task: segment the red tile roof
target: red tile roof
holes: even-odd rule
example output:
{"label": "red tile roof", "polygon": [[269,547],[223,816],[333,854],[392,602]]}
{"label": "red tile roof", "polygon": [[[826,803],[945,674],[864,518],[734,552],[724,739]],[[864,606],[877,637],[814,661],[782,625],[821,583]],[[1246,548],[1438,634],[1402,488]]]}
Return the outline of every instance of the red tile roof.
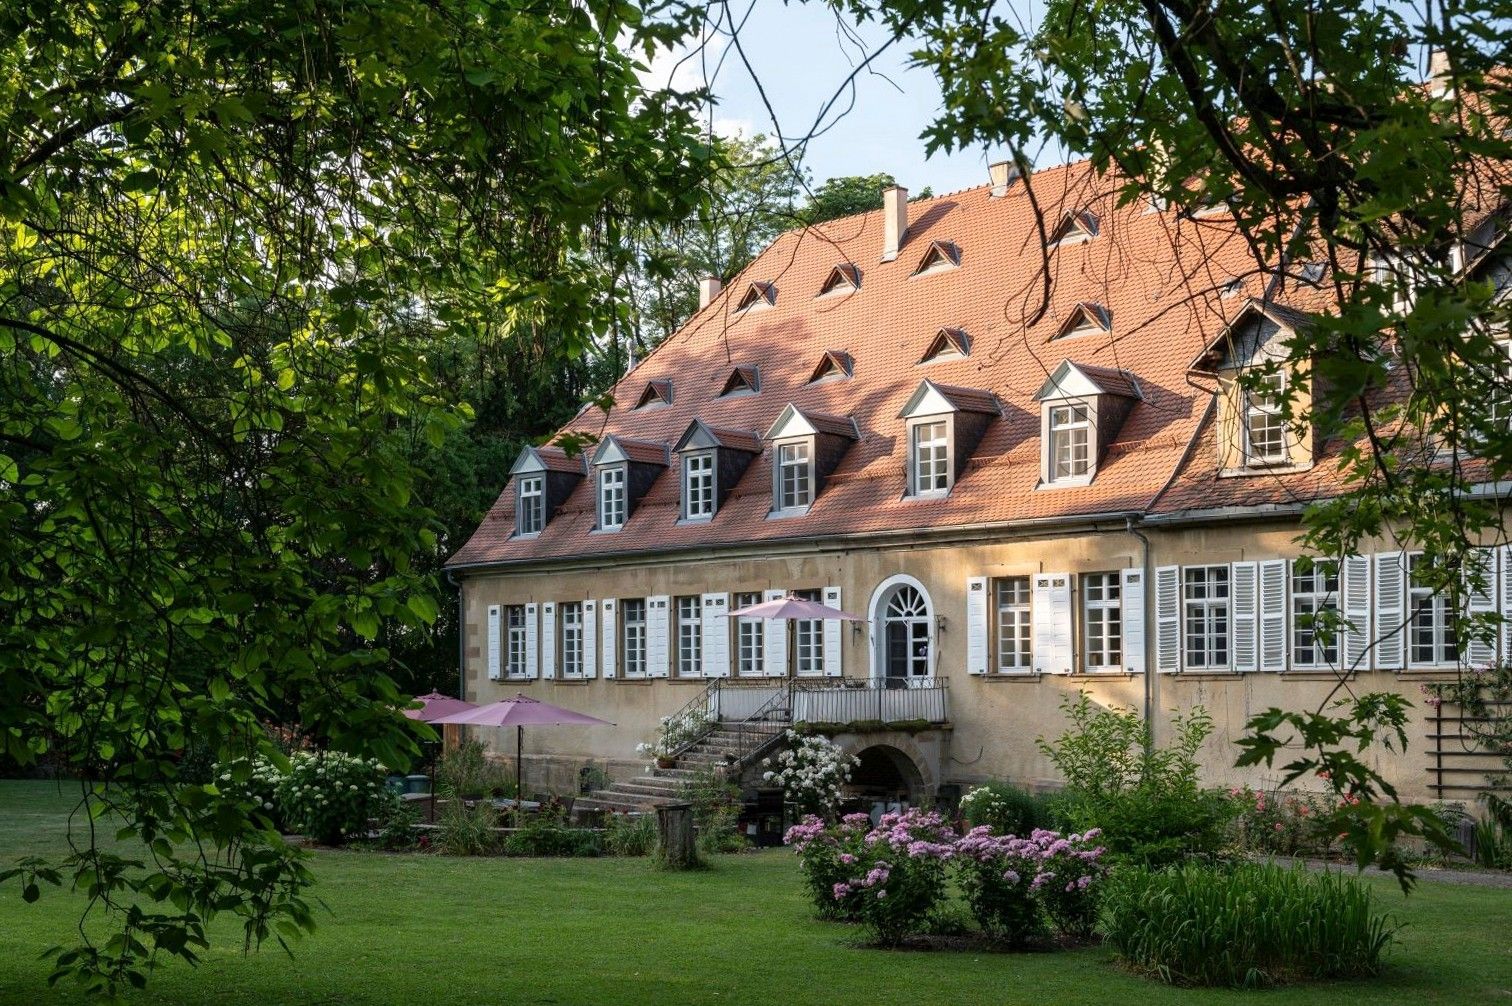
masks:
{"label": "red tile roof", "polygon": [[[883,219],[880,210],[781,235],[719,296],[647,357],[613,389],[616,401],[631,402],[648,381],[675,379],[678,394],[670,406],[637,412],[622,406],[587,410],[565,428],[574,433],[674,442],[695,418],[720,428],[766,430],[790,402],[809,416],[852,417],[860,439],[846,451],[806,515],[771,521],[771,450],[754,459],[711,522],[679,526],[679,478],[660,476],[619,533],[593,535],[592,487],[584,481],[537,538],[512,541],[514,493],[505,491],[451,565],[458,566],[1024,521],[1143,511],[1172,478],[1207,411],[1210,396],[1189,384],[1187,367],[1241,310],[1246,300],[1219,294],[1237,276],[1247,296],[1262,296],[1271,276],[1222,212],[1193,219],[1138,203],[1119,205],[1115,185],[1083,162],[1036,172],[1028,181],[1048,221],[1070,212],[1097,229],[1092,239],[1045,249],[1023,180],[995,199],[987,185],[908,204],[908,227],[898,260],[882,263]],[[1088,486],[1040,489],[1040,407],[1032,398],[1060,362],[1073,356],[1079,365],[1133,376],[1142,391]],[[943,385],[995,394],[1004,416],[992,422],[947,499],[915,499],[905,494],[907,436],[899,413],[924,377]],[[1053,341],[1064,320],[1083,303],[1103,305],[1118,322],[1113,330]],[[920,347],[943,327],[972,333],[970,356],[918,364]],[[732,359],[761,365],[760,393],[720,398]],[[859,289],[814,297],[839,260],[858,263],[865,279]],[[914,275],[914,267],[933,242],[948,240],[960,249],[960,265]],[[736,304],[758,276],[783,291],[769,307],[737,313]],[[854,375],[849,380],[810,381],[827,352]],[[1300,284],[1292,292],[1300,310],[1323,293]]]}

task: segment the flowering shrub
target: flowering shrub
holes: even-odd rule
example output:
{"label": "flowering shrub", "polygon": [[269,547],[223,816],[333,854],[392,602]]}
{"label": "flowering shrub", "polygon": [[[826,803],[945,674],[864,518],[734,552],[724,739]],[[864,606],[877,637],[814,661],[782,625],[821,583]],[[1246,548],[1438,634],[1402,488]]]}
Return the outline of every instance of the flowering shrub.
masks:
{"label": "flowering shrub", "polygon": [[384,773],[376,759],[364,760],[341,752],[328,751],[317,753],[301,752],[292,756],[290,773],[279,782],[278,799],[289,825],[324,844],[339,844],[348,837],[366,829],[368,820],[380,811],[382,805]]}
{"label": "flowering shrub", "polygon": [[1063,935],[1084,937],[1090,934],[1096,920],[1097,902],[1106,874],[1103,848],[1093,844],[1098,835],[1096,829],[1082,834],[1063,835],[1038,828],[1027,838],[993,835],[987,826],[977,826],[955,843],[956,879],[978,922],[988,933],[1011,944],[1021,944],[1044,930],[1046,919]]}
{"label": "flowering shrub", "polygon": [[1234,787],[1228,791],[1237,808],[1236,823],[1238,844],[1247,852],[1292,856],[1329,853],[1333,838],[1322,824],[1329,816],[1329,798],[1320,794],[1255,791],[1247,787]]}
{"label": "flowering shrub", "polygon": [[1025,835],[1037,828],[1050,826],[1051,822],[1046,800],[1016,786],[994,781],[985,783],[968,790],[960,800],[959,809],[962,816],[970,827],[987,826],[994,835]]}
{"label": "flowering shrub", "polygon": [[1106,849],[1093,844],[1100,834],[1096,828],[1083,833],[1065,835],[1043,830],[1034,832],[1030,840],[1039,850],[1039,870],[1030,885],[1056,931],[1066,936],[1085,937],[1090,935],[1096,922],[1098,901],[1106,874],[1102,859]]}
{"label": "flowering shrub", "polygon": [[822,735],[802,735],[790,729],[786,736],[790,746],[768,759],[763,779],[783,788],[786,800],[796,805],[801,813],[830,817],[835,813],[852,772],[859,760],[843,751],[838,745]]}
{"label": "flowering shrub", "polygon": [[275,831],[282,828],[284,820],[278,800],[278,791],[283,775],[273,763],[265,757],[260,756],[254,759],[239,758],[218,766],[214,774],[215,784],[223,795],[242,804],[250,813],[263,815]]}
{"label": "flowering shrub", "polygon": [[870,828],[870,818],[866,813],[848,814],[837,824],[828,824],[815,815],[806,815],[800,823],[789,827],[783,841],[794,848],[800,858],[800,867],[812,899],[821,916],[856,921],[855,910],[858,906],[854,900],[836,898],[834,890],[852,876],[865,851],[863,841]]}
{"label": "flowering shrub", "polygon": [[844,907],[845,913],[860,919],[871,929],[876,941],[886,946],[897,946],[906,936],[921,929],[946,892],[946,865],[954,856],[955,836],[938,813],[911,810],[883,815],[878,825],[864,835],[850,878],[833,885],[834,899]]}
{"label": "flowering shrub", "polygon": [[711,720],[707,711],[700,709],[690,709],[660,719],[656,740],[649,743],[644,742],[637,745],[637,752],[644,756],[659,759],[672,757],[677,751],[701,738],[708,730]]}

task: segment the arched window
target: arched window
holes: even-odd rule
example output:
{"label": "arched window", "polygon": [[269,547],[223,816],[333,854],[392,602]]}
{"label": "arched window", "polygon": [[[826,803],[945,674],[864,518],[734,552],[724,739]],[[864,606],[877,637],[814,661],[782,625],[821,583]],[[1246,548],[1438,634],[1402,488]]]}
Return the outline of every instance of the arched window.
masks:
{"label": "arched window", "polygon": [[888,586],[880,593],[874,606],[874,615],[878,624],[877,645],[877,674],[890,682],[902,685],[927,679],[932,675],[933,618],[928,597],[919,585],[907,578]]}

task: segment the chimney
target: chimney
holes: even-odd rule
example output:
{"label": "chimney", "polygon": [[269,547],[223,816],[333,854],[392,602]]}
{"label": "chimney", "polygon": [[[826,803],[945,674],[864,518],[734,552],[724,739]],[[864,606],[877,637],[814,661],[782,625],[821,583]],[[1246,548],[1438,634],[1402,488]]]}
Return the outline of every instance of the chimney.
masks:
{"label": "chimney", "polygon": [[1018,178],[1020,173],[1017,165],[1012,161],[1005,160],[989,164],[989,177],[991,185],[990,198],[1000,198],[1005,195],[1010,187]]}
{"label": "chimney", "polygon": [[699,310],[706,308],[720,292],[722,288],[722,280],[717,276],[709,275],[701,278],[699,282]]}
{"label": "chimney", "polygon": [[1451,68],[1447,50],[1436,48],[1430,51],[1428,70],[1428,80],[1435,95],[1443,94],[1449,89]]}
{"label": "chimney", "polygon": [[894,185],[883,190],[884,245],[881,262],[889,262],[896,259],[906,234],[908,219],[908,189]]}

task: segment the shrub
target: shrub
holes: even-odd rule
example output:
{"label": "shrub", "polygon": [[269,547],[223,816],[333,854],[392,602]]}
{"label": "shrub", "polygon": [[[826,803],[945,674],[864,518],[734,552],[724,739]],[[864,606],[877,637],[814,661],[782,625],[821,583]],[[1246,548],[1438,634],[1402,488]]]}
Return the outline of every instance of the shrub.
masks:
{"label": "shrub", "polygon": [[697,838],[698,851],[703,854],[738,852],[744,849],[747,843],[738,830],[738,821],[741,807],[740,788],[718,771],[713,769],[703,771],[694,776],[688,788],[688,798],[692,805]]}
{"label": "shrub", "polygon": [[439,792],[448,796],[470,799],[489,797],[513,797],[514,782],[502,765],[487,758],[483,744],[476,740],[468,740],[443,753],[436,766],[436,779]]}
{"label": "shrub", "polygon": [[418,841],[417,825],[419,821],[419,810],[413,803],[403,800],[397,793],[385,792],[379,799],[377,808],[375,846],[388,851],[409,851],[417,847]]}
{"label": "shrub", "polygon": [[1476,864],[1496,869],[1512,870],[1512,829],[1506,828],[1493,816],[1476,821],[1474,828],[1474,856]]}
{"label": "shrub", "polygon": [[800,859],[800,868],[811,898],[821,917],[854,920],[852,910],[856,903],[837,899],[835,889],[852,876],[864,852],[863,841],[870,828],[870,818],[866,813],[848,814],[836,824],[828,824],[815,815],[808,815],[799,823],[789,828],[784,837],[784,843],[793,847]]}
{"label": "shrub", "polygon": [[241,758],[219,765],[214,770],[214,781],[221,793],[240,804],[248,814],[262,815],[273,830],[284,830],[285,820],[280,804],[279,787],[285,775],[267,758],[260,756],[254,759]]}
{"label": "shrub", "polygon": [[609,813],[605,818],[604,846],[611,855],[622,856],[645,856],[654,851],[657,841],[657,828],[654,816],[650,814]]}
{"label": "shrub", "polygon": [[1098,907],[1105,885],[1106,867],[1102,861],[1106,848],[1095,843],[1100,833],[1095,828],[1082,834],[1063,835],[1041,830],[1034,833],[1031,839],[1039,848],[1040,857],[1039,872],[1031,883],[1031,888],[1057,932],[1065,936],[1084,938],[1091,935],[1097,921]]}
{"label": "shrub", "polygon": [[446,855],[465,856],[491,855],[498,852],[502,843],[501,835],[497,828],[498,812],[491,802],[481,801],[471,804],[459,798],[452,798],[441,803],[434,843],[436,850]]}
{"label": "shrub", "polygon": [[599,834],[593,830],[566,826],[558,819],[549,817],[531,819],[525,826],[510,834],[504,843],[505,854],[513,856],[591,857],[602,854],[602,846]]}
{"label": "shrub", "polygon": [[1236,787],[1228,790],[1236,808],[1235,831],[1238,847],[1249,853],[1290,856],[1327,854],[1331,850],[1333,835],[1321,823],[1328,819],[1329,798],[1320,794],[1255,791],[1247,787]]}
{"label": "shrub", "polygon": [[1251,987],[1301,979],[1369,976],[1379,972],[1383,953],[1393,940],[1394,926],[1374,909],[1370,891],[1356,878],[1255,864],[1220,866],[1191,864],[1167,870],[1131,869],[1115,877],[1105,896],[1104,932],[1110,942],[1130,964],[1171,984]]}
{"label": "shrub", "polygon": [[1054,823],[1049,802],[1044,798],[1007,783],[992,781],[972,788],[962,797],[959,807],[963,819],[972,828],[986,826],[993,835],[1028,835],[1037,829],[1050,827]]}
{"label": "shrub", "polygon": [[790,729],[785,736],[789,746],[768,759],[763,777],[766,781],[782,788],[786,799],[801,813],[832,817],[839,806],[844,786],[849,782],[852,770],[860,760],[846,753],[830,739],[821,735],[804,735]]}
{"label": "shrub", "polygon": [[881,946],[898,946],[908,935],[924,930],[946,892],[946,863],[954,856],[954,836],[938,813],[911,810],[883,815],[877,827],[865,834],[851,876],[833,887],[834,899],[845,907],[845,911],[865,923]]}
{"label": "shrub", "polygon": [[1096,844],[1097,832],[1066,835],[1040,829],[1027,838],[992,835],[986,826],[978,826],[957,841],[955,849],[955,873],[962,892],[983,930],[1006,943],[1020,945],[1045,931],[1047,920],[1061,935],[1082,938],[1092,933],[1106,872],[1102,861],[1105,850]]}
{"label": "shrub", "polygon": [[659,723],[656,739],[648,744],[644,742],[637,745],[638,753],[651,758],[669,758],[684,747],[698,740],[708,732],[712,719],[707,711],[700,709],[688,709],[676,714],[662,718]]}
{"label": "shrub", "polygon": [[352,836],[366,832],[369,819],[375,816],[385,795],[383,769],[375,759],[364,760],[338,751],[300,752],[291,757],[289,774],[279,781],[277,801],[288,824],[323,844],[340,844]]}

